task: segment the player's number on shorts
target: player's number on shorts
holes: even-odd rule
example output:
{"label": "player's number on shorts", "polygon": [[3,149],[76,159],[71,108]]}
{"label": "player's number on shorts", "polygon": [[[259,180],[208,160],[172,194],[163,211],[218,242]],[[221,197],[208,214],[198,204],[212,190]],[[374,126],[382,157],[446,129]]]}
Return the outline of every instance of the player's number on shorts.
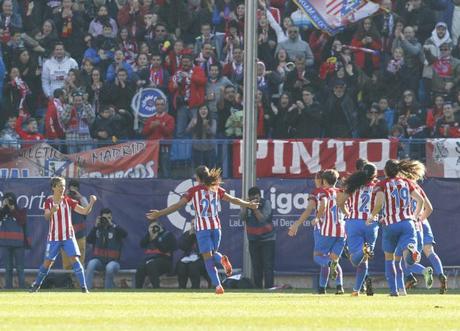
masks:
{"label": "player's number on shorts", "polygon": [[[396,186],[391,193],[391,195],[394,199],[395,200],[396,208],[402,208],[406,207],[409,202],[410,198],[408,189],[404,187],[398,190],[398,189]],[[401,205],[401,201],[402,199],[402,203]]]}
{"label": "player's number on shorts", "polygon": [[[209,200],[207,199],[202,199],[200,203],[202,212],[201,211],[201,216],[204,217],[208,216],[209,202]],[[211,204],[215,213],[217,210],[217,199],[212,199],[211,202]]]}
{"label": "player's number on shorts", "polygon": [[363,192],[365,193],[361,194],[361,202],[359,210],[359,212],[363,213],[367,213],[369,212],[369,208],[368,204],[370,200],[370,194],[367,192]]}

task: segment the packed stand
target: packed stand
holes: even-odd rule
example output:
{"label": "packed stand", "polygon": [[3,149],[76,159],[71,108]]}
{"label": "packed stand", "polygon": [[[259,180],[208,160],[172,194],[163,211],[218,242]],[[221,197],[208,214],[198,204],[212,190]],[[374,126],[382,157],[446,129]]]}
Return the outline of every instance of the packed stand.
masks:
{"label": "packed stand", "polygon": [[[160,139],[241,139],[243,129],[244,3],[238,0],[103,0],[57,1],[5,0],[1,2],[0,33],[2,56],[0,71],[3,93],[1,105],[2,145],[19,146],[19,140],[65,140],[66,144],[54,144],[63,153],[73,153],[131,138]],[[459,115],[460,101],[460,0],[435,0],[381,1],[382,13],[352,25],[334,37],[315,29],[293,1],[259,0],[257,35],[258,56],[256,105],[258,138],[401,138],[460,137]],[[139,124],[131,106],[134,95],[142,88],[155,88],[162,91],[166,97],[155,102],[157,114]],[[193,163],[212,166],[217,152],[213,144],[196,141],[193,145]],[[161,148],[161,160],[169,160],[170,145]],[[159,168],[168,170],[167,162]]]}

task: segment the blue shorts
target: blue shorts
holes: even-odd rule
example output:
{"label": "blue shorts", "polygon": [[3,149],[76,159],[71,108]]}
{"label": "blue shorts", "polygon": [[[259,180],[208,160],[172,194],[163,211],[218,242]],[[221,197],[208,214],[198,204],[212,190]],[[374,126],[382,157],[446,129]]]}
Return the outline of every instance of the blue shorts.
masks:
{"label": "blue shorts", "polygon": [[345,238],[343,237],[335,237],[323,236],[319,233],[317,240],[317,246],[315,243],[315,252],[319,252],[325,255],[332,253],[340,257],[343,251],[345,244]]}
{"label": "blue shorts", "polygon": [[[420,253],[423,249],[424,242],[423,240],[423,236],[421,231],[416,231],[417,243],[417,249]],[[398,256],[402,257],[403,255],[403,250],[406,248],[403,246],[398,246],[395,252],[395,256]]]}
{"label": "blue shorts", "polygon": [[373,222],[371,225],[367,225],[365,220],[350,219],[345,221],[345,227],[347,235],[347,243],[350,253],[353,254],[357,252],[362,251],[364,243],[366,243],[370,245],[373,250],[377,239],[379,226],[377,222]]}
{"label": "blue shorts", "polygon": [[76,240],[76,238],[69,239],[60,241],[48,241],[46,245],[45,260],[49,260],[54,261],[62,248],[69,257],[80,256],[80,251]]}
{"label": "blue shorts", "polygon": [[417,246],[417,239],[415,227],[414,223],[408,219],[400,222],[388,225],[383,227],[382,246],[384,252],[389,253],[395,253],[398,246],[402,247],[403,251],[411,243]]}
{"label": "blue shorts", "polygon": [[314,251],[319,251],[318,242],[319,244],[320,231],[316,226],[313,231],[314,247]]}
{"label": "blue shorts", "polygon": [[434,237],[431,227],[428,221],[426,220],[422,223],[423,229],[423,243],[426,244],[434,244],[436,243]]}
{"label": "blue shorts", "polygon": [[199,252],[202,253],[212,252],[217,251],[220,245],[221,237],[221,230],[219,229],[215,229],[213,230],[206,230],[196,231],[196,236],[198,244]]}

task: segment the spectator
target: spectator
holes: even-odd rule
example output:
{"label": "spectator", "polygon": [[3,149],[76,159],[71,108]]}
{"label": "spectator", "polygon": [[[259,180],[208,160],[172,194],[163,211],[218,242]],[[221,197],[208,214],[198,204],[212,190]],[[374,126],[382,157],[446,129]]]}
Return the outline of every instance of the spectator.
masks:
{"label": "spectator", "polygon": [[202,46],[201,52],[199,52],[197,58],[196,56],[195,62],[202,68],[206,75],[207,76],[209,76],[209,70],[211,65],[219,62],[216,57],[214,50],[211,44],[212,43],[205,42]]}
{"label": "spectator", "polygon": [[180,66],[182,53],[184,49],[184,45],[182,40],[178,39],[179,40],[174,41],[173,48],[170,50],[165,58],[165,65],[171,75],[174,75],[177,70]]}
{"label": "spectator", "polygon": [[435,133],[435,137],[442,138],[460,138],[460,120],[457,114],[455,114],[451,103],[445,103],[443,107],[443,116],[437,121],[436,126]]}
{"label": "spectator", "polygon": [[60,119],[65,129],[65,138],[67,142],[67,152],[71,154],[89,150],[93,148],[90,142],[91,138],[90,133],[90,128],[95,119],[95,113],[93,107],[88,102],[84,101],[83,95],[81,92],[77,92],[72,95],[72,101],[63,108]]}
{"label": "spectator", "polygon": [[170,272],[172,269],[172,254],[176,248],[176,240],[173,234],[164,228],[160,222],[154,221],[149,224],[148,233],[141,239],[140,247],[144,249],[144,253],[145,257],[143,263],[137,268],[135,277],[136,281],[135,287],[139,289],[143,287],[146,275],[149,279],[153,288],[160,288],[160,282],[159,277],[163,274]]}
{"label": "spectator", "polygon": [[302,139],[309,138],[321,138],[323,110],[319,103],[315,99],[315,95],[312,89],[307,89],[302,90],[302,98],[296,102],[296,108],[289,112],[288,118],[290,138]]}
{"label": "spectator", "polygon": [[399,47],[395,47],[392,52],[392,57],[388,63],[385,69],[383,76],[383,83],[385,84],[384,88],[392,104],[395,104],[400,97],[401,91],[402,90],[407,87],[407,82],[411,80],[411,70],[408,66],[406,61],[405,61],[403,48]]}
{"label": "spectator", "polygon": [[126,27],[122,27],[120,30],[118,38],[118,47],[122,52],[124,56],[125,61],[130,65],[132,66],[135,62],[138,51],[138,48],[136,42],[134,38]]}
{"label": "spectator", "polygon": [[138,27],[141,27],[143,23],[143,16],[145,13],[146,9],[140,6],[139,0],[128,0],[126,4],[118,11],[117,20],[119,26],[126,27],[128,28],[132,35],[136,35]]}
{"label": "spectator", "polygon": [[[87,233],[86,228],[86,216],[78,213],[72,210],[72,223],[74,231],[75,238],[77,242],[78,247],[80,251],[80,256],[79,258],[82,264],[84,264],[86,252],[86,237]],[[80,185],[78,181],[74,179],[69,180],[67,196],[76,201],[77,201],[80,206],[85,207],[88,205],[88,200],[80,192]],[[67,255],[63,249],[61,249],[62,263],[63,269],[68,270],[72,270],[72,263],[71,258]]]}
{"label": "spectator", "polygon": [[344,81],[338,80],[333,84],[333,91],[327,99],[325,104],[324,121],[325,132],[327,137],[347,138],[356,137],[357,112],[353,100],[346,92],[346,85]]}
{"label": "spectator", "polygon": [[144,16],[143,23],[143,24],[137,31],[136,40],[149,41],[153,40],[155,35],[155,28],[158,23],[158,15],[153,13],[149,10],[147,10]]}
{"label": "spectator", "polygon": [[383,97],[379,99],[378,104],[379,111],[384,114],[385,121],[387,124],[387,129],[389,133],[394,124],[395,123],[396,113],[395,109],[391,108],[389,104],[388,98],[384,97]]}
{"label": "spectator", "polygon": [[269,118],[267,120],[270,124],[272,128],[271,133],[271,137],[274,139],[286,139],[290,138],[289,117],[292,116],[297,108],[292,102],[290,95],[287,93],[282,93],[276,106],[272,101],[271,106],[271,112],[267,113]]}
{"label": "spectator", "polygon": [[264,63],[269,70],[274,69],[275,61],[274,57],[274,53],[277,43],[277,39],[276,34],[271,28],[267,20],[267,16],[263,12],[260,16],[258,20],[258,49],[257,53],[260,61]]}
{"label": "spectator", "polygon": [[284,49],[280,49],[277,54],[275,61],[275,69],[284,83],[285,80],[287,75],[294,67],[292,62],[287,63],[287,53]]}
{"label": "spectator", "polygon": [[443,96],[442,95],[438,95],[434,97],[434,102],[432,108],[429,108],[427,111],[426,121],[426,125],[430,133],[430,136],[433,136],[435,133],[435,127],[438,120],[443,117],[443,111],[445,100]]}
{"label": "spectator", "polygon": [[275,242],[276,236],[272,220],[272,209],[270,201],[261,198],[261,190],[257,187],[251,187],[248,192],[248,197],[249,201],[256,201],[260,206],[256,209],[241,208],[241,219],[246,223],[246,230],[249,242],[249,249],[254,276],[254,283],[257,288],[272,288],[274,285]]}
{"label": "spectator", "polygon": [[244,78],[243,73],[244,75],[243,53],[243,49],[239,47],[233,48],[232,57],[232,61],[224,65],[223,70],[223,75],[227,77],[231,81],[233,85],[238,86],[242,86]]}
{"label": "spectator", "polygon": [[97,115],[95,120],[91,126],[91,137],[98,140],[103,141],[111,142],[114,140],[116,129],[114,118],[115,111],[112,106],[103,107],[102,111]]}
{"label": "spectator", "polygon": [[28,239],[26,209],[18,209],[16,195],[11,192],[6,192],[3,196],[2,207],[0,210],[0,246],[2,246],[2,255],[5,266],[5,289],[13,289],[13,268],[15,268],[18,276],[18,282],[19,288],[25,289],[24,263],[25,257],[25,248],[30,248],[30,243]]}
{"label": "spectator", "polygon": [[77,69],[71,69],[68,74],[65,80],[64,88],[66,95],[70,96],[76,93],[82,93],[84,96],[86,93],[86,87],[83,80],[81,78],[81,74],[79,70]]}
{"label": "spectator", "polygon": [[111,17],[109,17],[108,10],[106,6],[102,5],[97,10],[97,15],[90,23],[88,32],[95,38],[103,33],[103,27],[108,24],[112,27],[112,37],[115,38],[118,32],[117,22]]}
{"label": "spectator", "polygon": [[207,43],[211,45],[211,49],[215,49],[216,56],[219,61],[223,60],[223,54],[224,34],[218,32],[215,34],[212,33],[211,24],[209,23],[202,23],[201,26],[201,35],[195,39],[194,48],[194,53],[197,54],[202,50],[204,44]]}
{"label": "spectator", "polygon": [[[41,70],[38,65],[35,59],[33,59],[31,55],[27,49],[21,49],[18,53],[13,65],[19,69],[19,76],[22,78],[29,88],[31,94],[29,98],[32,104],[35,105],[39,96],[41,95],[41,82],[40,78],[41,74]],[[2,77],[1,68],[1,62],[0,65],[0,77]]]}
{"label": "spectator", "polygon": [[[65,130],[63,124],[61,120],[64,110],[67,107],[66,102],[66,94],[64,90],[58,87],[53,93],[53,99],[48,101],[48,108],[45,117],[45,137],[50,140],[61,139],[65,139]],[[60,147],[65,147],[63,146],[59,146],[60,150],[64,150]]]}
{"label": "spectator", "polygon": [[196,65],[192,67],[192,59],[191,55],[183,55],[181,61],[181,67],[172,77],[169,83],[169,90],[173,95],[173,104],[177,112],[177,127],[176,134],[177,138],[185,138],[185,131],[191,118],[196,117],[197,107],[205,102],[205,88],[207,81],[205,74],[201,67]]}
{"label": "spectator", "polygon": [[190,280],[192,289],[200,289],[200,278],[203,277],[207,280],[209,289],[211,285],[210,279],[207,274],[203,260],[198,251],[196,236],[192,228],[182,234],[178,241],[178,248],[182,250],[184,253],[180,260],[177,262],[176,271],[178,278],[179,288],[184,289],[187,287],[188,278]]}
{"label": "spectator", "polygon": [[[211,140],[215,138],[217,125],[215,119],[211,115],[208,106],[202,105],[198,110],[197,116],[192,119],[186,130],[187,132],[191,134],[192,138],[196,140]],[[192,143],[192,167],[195,168],[201,165],[204,165],[211,169],[215,166],[216,154],[214,143],[204,142],[206,143]]]}
{"label": "spectator", "polygon": [[295,59],[301,57],[305,58],[306,66],[313,66],[314,62],[314,57],[312,52],[308,43],[302,40],[299,35],[299,28],[295,26],[290,26],[287,31],[289,37],[288,40],[278,43],[277,48],[275,53],[277,53],[281,48],[285,49],[291,62]]}
{"label": "spectator", "polygon": [[232,108],[230,115],[227,119],[225,123],[225,135],[230,139],[241,139],[243,134],[243,110],[241,109],[236,109]]}
{"label": "spectator", "polygon": [[114,60],[112,64],[110,64],[107,70],[106,79],[107,82],[111,82],[115,81],[116,75],[116,74],[120,69],[124,69],[127,72],[129,81],[133,81],[133,71],[132,67],[129,63],[125,61],[125,57],[122,50],[116,50],[114,54]]}
{"label": "spectator", "polygon": [[360,22],[357,30],[355,34],[351,43],[353,47],[364,48],[374,50],[373,54],[359,50],[355,51],[355,55],[354,57],[356,65],[366,73],[366,74],[371,75],[374,70],[378,70],[380,66],[380,58],[378,53],[382,46],[381,43],[381,37],[378,31],[371,18],[366,18]]}
{"label": "spectator", "polygon": [[9,74],[9,80],[4,88],[4,96],[3,101],[4,107],[4,111],[9,114],[13,114],[17,115],[21,109],[29,113],[35,110],[30,101],[31,92],[28,85],[25,82],[20,76],[20,70],[16,67],[12,67]]}
{"label": "spectator", "polygon": [[22,19],[20,15],[13,12],[13,1],[9,0],[4,0],[2,4],[2,10],[0,16],[0,27],[3,31],[3,34],[1,38],[1,43],[6,44],[10,40],[11,36],[11,30],[13,29],[22,30]]}
{"label": "spectator", "polygon": [[93,279],[95,271],[104,271],[105,276],[104,287],[105,289],[115,288],[114,279],[120,268],[119,262],[122,250],[123,241],[128,235],[126,231],[119,226],[113,223],[112,218],[112,212],[108,207],[101,210],[100,216],[97,217],[95,225],[91,230],[86,239],[87,243],[93,245],[93,258],[88,262],[86,270],[86,278],[87,286],[90,290],[93,286]]}
{"label": "spectator", "polygon": [[218,113],[217,114],[217,133],[218,137],[224,137],[226,123],[231,114],[243,109],[242,105],[236,97],[236,88],[232,85],[228,85],[223,88],[221,88],[222,92],[221,93],[221,97],[217,104]]}
{"label": "spectator", "polygon": [[360,128],[359,126],[360,137],[365,138],[375,139],[384,138],[388,136],[387,124],[385,120],[385,116],[383,112],[381,112],[378,104],[374,102],[365,116],[365,118],[360,119]]}
{"label": "spectator", "polygon": [[460,60],[452,57],[450,43],[446,42],[440,45],[440,55],[436,59],[431,53],[425,52],[428,63],[432,65],[432,80],[431,87],[432,93],[452,97],[454,89],[457,87],[460,80]]}
{"label": "spectator", "polygon": [[51,98],[55,89],[59,88],[63,88],[65,84],[65,80],[70,70],[78,68],[77,62],[72,58],[65,56],[65,50],[64,45],[59,42],[55,44],[53,51],[53,57],[45,61],[43,65],[42,76],[42,85],[43,91],[46,97]]}
{"label": "spectator", "polygon": [[[37,120],[34,118],[30,117],[26,119],[26,115],[20,112],[19,116],[17,117],[16,124],[15,128],[17,133],[21,138],[23,140],[30,141],[34,141],[43,140],[44,136],[38,132],[38,127]],[[23,122],[26,126],[26,127],[25,131],[22,126],[23,126]]]}
{"label": "spectator", "polygon": [[243,35],[239,32],[237,23],[231,20],[228,24],[226,36],[224,40],[224,47],[223,52],[225,56],[224,63],[229,63],[233,61],[233,50],[237,48],[242,49],[244,46]]}
{"label": "spectator", "polygon": [[49,58],[53,50],[54,45],[59,41],[54,21],[50,19],[43,21],[41,30],[34,35],[33,38],[27,35],[25,39],[26,44],[38,55],[42,56],[47,59]]}
{"label": "spectator", "polygon": [[393,50],[398,47],[402,48],[404,52],[404,58],[409,72],[408,79],[406,82],[406,87],[411,90],[418,91],[418,83],[420,75],[420,69],[424,61],[424,55],[422,50],[422,46],[415,36],[414,28],[410,26],[406,26],[402,32],[401,27],[398,26],[395,31],[395,37],[392,48]]}
{"label": "spectator", "polygon": [[447,23],[448,29],[451,35],[452,39],[454,45],[458,45],[458,40],[460,37],[460,18],[458,14],[460,10],[460,0],[453,0],[451,1],[446,1],[446,8],[443,14],[443,21]]}
{"label": "spectator", "polygon": [[102,102],[107,104],[111,103],[118,109],[122,109],[129,110],[131,106],[131,101],[135,93],[135,87],[133,83],[128,80],[128,73],[125,69],[121,68],[117,72],[114,82],[106,82],[103,88],[102,93]]}
{"label": "spectator", "polygon": [[153,38],[146,39],[147,44],[152,52],[159,52],[163,57],[167,54],[172,44],[172,38],[169,36],[167,28],[164,24],[159,22],[155,26]]}
{"label": "spectator", "polygon": [[319,87],[314,82],[314,77],[312,73],[307,70],[306,65],[306,61],[304,57],[300,56],[295,58],[295,69],[291,71],[287,74],[286,81],[283,87],[283,91],[291,93],[293,99],[297,100],[302,98],[302,90],[307,87],[310,87],[319,90]]}
{"label": "spectator", "polygon": [[[164,98],[159,97],[155,101],[156,113],[145,122],[143,127],[142,134],[145,138],[151,140],[172,139],[175,127],[175,119],[167,113],[167,104]],[[159,174],[161,178],[169,178],[170,162],[170,144],[167,143],[160,146],[160,157]]]}
{"label": "spectator", "polygon": [[217,63],[210,66],[209,71],[208,81],[206,85],[206,99],[210,114],[213,119],[217,119],[217,105],[218,101],[221,97],[222,88],[226,86],[231,84],[230,80],[226,77],[221,75],[221,70],[220,65]]}
{"label": "spectator", "polygon": [[147,73],[142,75],[146,82],[147,87],[157,88],[161,90],[165,93],[169,92],[168,91],[168,83],[170,79],[170,76],[168,72],[162,65],[162,59],[160,53],[154,53],[151,57],[149,69],[145,71]]}
{"label": "spectator", "polygon": [[87,89],[88,93],[88,101],[93,107],[96,114],[100,112],[102,100],[102,93],[104,85],[101,74],[101,70],[97,68],[93,68],[90,74],[90,83]]}
{"label": "spectator", "polygon": [[[102,30],[102,34],[98,36],[94,39],[94,45],[97,55],[92,58],[94,58],[93,62],[96,64],[100,64],[105,71],[108,66],[112,61],[114,57],[114,54],[117,48],[121,48],[124,55],[124,48],[118,44],[116,38],[113,37],[113,31],[111,25],[105,25]],[[85,52],[85,56],[88,56],[89,48]],[[122,35],[123,27],[118,34]]]}
{"label": "spectator", "polygon": [[432,11],[427,6],[423,4],[423,0],[409,0],[401,15],[404,20],[406,24],[412,26],[416,34],[415,34],[418,40],[423,41],[429,38],[430,34],[433,29],[435,25],[435,17]]}
{"label": "spectator", "polygon": [[19,142],[20,137],[16,131],[15,129],[17,117],[16,115],[10,114],[8,117],[3,129],[0,132],[0,140],[4,143],[0,146],[5,148],[20,149],[21,146]]}

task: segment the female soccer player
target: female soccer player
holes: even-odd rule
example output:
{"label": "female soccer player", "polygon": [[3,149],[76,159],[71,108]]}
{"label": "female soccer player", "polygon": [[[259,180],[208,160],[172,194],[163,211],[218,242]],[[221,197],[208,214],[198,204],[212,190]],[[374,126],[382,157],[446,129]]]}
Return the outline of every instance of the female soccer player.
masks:
{"label": "female soccer player", "polygon": [[[428,259],[433,267],[434,273],[438,278],[440,282],[440,294],[445,294],[447,291],[447,278],[444,273],[442,263],[439,257],[435,252],[433,246],[435,242],[433,234],[428,219],[433,210],[432,204],[424,191],[416,182],[422,180],[425,172],[425,166],[418,161],[413,161],[420,168],[419,172],[404,174],[407,178],[413,181],[423,198],[424,200],[424,210],[423,215],[421,215],[417,223],[417,227],[419,231],[419,236],[421,241],[418,247],[419,250],[423,250],[424,254]],[[425,278],[427,285],[431,285],[427,281],[425,276]]]}
{"label": "female soccer player", "polygon": [[[383,220],[383,237],[382,244],[385,256],[385,273],[390,290],[390,296],[398,296],[396,277],[394,254],[398,246],[403,247],[403,257],[406,265],[411,265],[419,260],[419,253],[416,249],[416,237],[415,228],[413,220],[418,218],[423,207],[423,198],[417,191],[411,181],[403,177],[399,174],[417,173],[418,169],[411,161],[404,161],[388,160],[385,165],[384,171],[387,178],[382,180],[376,184],[375,191],[375,205],[366,222],[369,225],[373,224],[377,215],[382,208],[384,201],[385,205]],[[417,207],[414,214],[411,207],[411,197],[416,201]]]}
{"label": "female soccer player", "polygon": [[373,192],[376,182],[377,170],[374,164],[370,163],[366,163],[361,169],[347,178],[344,182],[345,193],[339,196],[339,206],[345,214],[345,227],[350,255],[350,260],[357,269],[355,283],[352,294],[354,296],[358,296],[368,271],[368,259],[372,257],[378,233],[378,225],[377,218],[369,225],[365,225],[370,212],[374,206],[374,199]]}
{"label": "female soccer player", "polygon": [[200,166],[196,169],[195,178],[199,185],[191,187],[182,197],[178,202],[162,210],[150,210],[145,216],[150,220],[154,220],[162,216],[167,215],[176,211],[183,207],[192,200],[195,212],[195,226],[196,234],[199,250],[204,259],[207,272],[211,279],[213,285],[216,289],[216,294],[223,294],[224,290],[221,285],[215,265],[220,263],[224,268],[227,276],[231,276],[232,272],[232,267],[227,256],[220,254],[218,250],[221,238],[221,225],[218,213],[219,201],[224,200],[242,207],[257,209],[259,203],[245,201],[230,195],[220,186],[221,182],[221,169],[214,168],[210,170],[205,166]]}
{"label": "female soccer player", "polygon": [[[322,181],[321,177],[324,171],[320,171],[315,174],[315,179],[314,179],[316,188],[309,194],[307,207],[296,222],[292,224],[289,230],[288,235],[292,237],[296,236],[299,226],[304,223],[313,212],[315,213],[315,220],[319,205],[319,201],[322,195],[326,193],[322,188]],[[314,247],[314,251],[316,255],[322,255],[319,251],[318,244],[318,238],[320,234],[320,227],[319,222],[312,222],[313,228]],[[342,270],[339,263],[336,268],[338,276],[337,275],[336,284],[337,290],[336,294],[343,294],[343,277]],[[320,273],[327,274],[329,271],[329,267],[330,266],[326,265],[321,267]],[[328,259],[328,254],[324,256]]]}
{"label": "female soccer player", "polygon": [[[339,273],[338,266],[339,260],[345,245],[345,231],[343,218],[343,214],[337,205],[337,195],[341,193],[341,189],[335,187],[339,177],[339,173],[335,170],[329,169],[323,172],[322,177],[322,187],[325,191],[319,198],[319,205],[317,215],[320,231],[319,235],[317,239],[318,244],[315,248],[314,261],[321,266],[319,293],[322,294],[326,292],[327,281],[329,277],[329,272],[331,275],[331,279],[336,279]],[[337,294],[343,294],[343,284],[337,285]]]}
{"label": "female soccer player", "polygon": [[88,215],[97,199],[94,195],[91,195],[89,204],[85,207],[80,206],[77,201],[72,199],[64,194],[65,190],[65,179],[61,177],[53,177],[51,180],[51,187],[53,194],[45,200],[44,209],[45,207],[44,216],[46,220],[50,221],[48,238],[45,255],[45,259],[34,282],[30,288],[30,292],[38,292],[43,281],[49,272],[60,250],[63,249],[70,258],[72,262],[72,267],[79,282],[83,293],[88,293],[83,267],[79,260],[80,252],[76,241],[72,224],[71,209],[82,215]]}

